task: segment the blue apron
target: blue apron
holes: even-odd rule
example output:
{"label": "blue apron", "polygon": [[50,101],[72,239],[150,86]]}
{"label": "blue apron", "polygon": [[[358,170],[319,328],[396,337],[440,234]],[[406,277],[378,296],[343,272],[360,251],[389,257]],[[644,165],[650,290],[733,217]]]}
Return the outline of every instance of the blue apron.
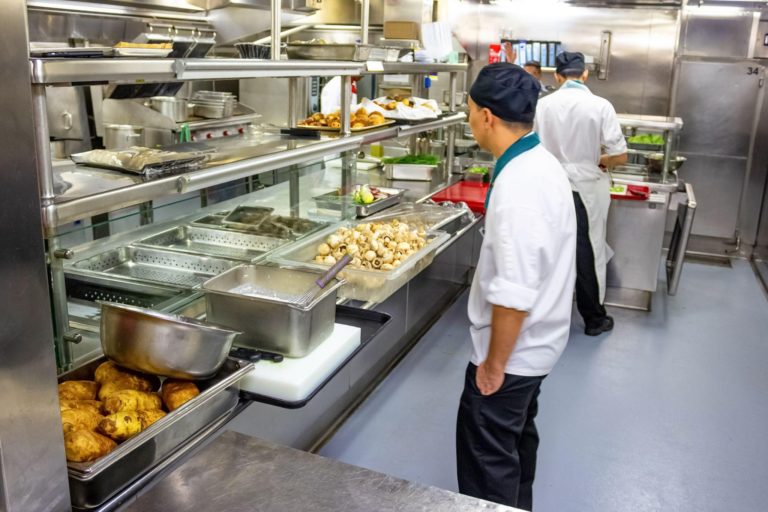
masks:
{"label": "blue apron", "polygon": [[529,132],[509,147],[497,161],[485,201],[485,207],[487,210],[493,189],[494,183],[507,165],[516,157],[524,153],[540,144],[539,136],[534,132]]}

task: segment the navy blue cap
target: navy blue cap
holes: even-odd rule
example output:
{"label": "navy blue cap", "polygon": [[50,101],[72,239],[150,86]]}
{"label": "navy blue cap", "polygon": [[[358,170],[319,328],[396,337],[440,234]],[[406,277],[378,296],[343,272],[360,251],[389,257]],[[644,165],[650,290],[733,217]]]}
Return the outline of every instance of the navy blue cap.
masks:
{"label": "navy blue cap", "polygon": [[489,109],[495,116],[505,121],[528,123],[533,122],[540,91],[540,86],[536,79],[519,66],[509,63],[495,63],[484,67],[480,72],[470,90],[469,95],[478,106]]}
{"label": "navy blue cap", "polygon": [[564,51],[556,56],[556,72],[562,76],[564,76],[568,74],[583,73],[586,68],[584,56],[581,52],[566,52]]}

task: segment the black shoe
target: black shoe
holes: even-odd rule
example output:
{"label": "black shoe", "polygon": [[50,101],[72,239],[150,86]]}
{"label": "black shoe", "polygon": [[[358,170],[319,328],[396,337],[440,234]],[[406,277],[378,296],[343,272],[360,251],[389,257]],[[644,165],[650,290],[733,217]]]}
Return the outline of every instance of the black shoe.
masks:
{"label": "black shoe", "polygon": [[612,316],[606,316],[598,323],[591,326],[587,326],[585,330],[585,334],[589,336],[597,336],[605,332],[611,331],[614,326],[614,322]]}

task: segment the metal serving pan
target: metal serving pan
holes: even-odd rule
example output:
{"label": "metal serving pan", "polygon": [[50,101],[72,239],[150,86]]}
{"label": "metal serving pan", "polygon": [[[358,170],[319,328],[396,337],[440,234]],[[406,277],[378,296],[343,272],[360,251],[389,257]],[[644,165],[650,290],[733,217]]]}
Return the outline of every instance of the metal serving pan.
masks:
{"label": "metal serving pan", "polygon": [[141,240],[135,245],[150,246],[169,250],[195,254],[202,254],[217,257],[247,261],[253,261],[268,252],[286,243],[286,239],[274,238],[261,235],[221,229],[213,229],[196,226],[180,226]]}
{"label": "metal serving pan", "polygon": [[[211,379],[197,383],[201,390],[200,395],[156,422],[147,429],[124,442],[109,454],[93,462],[87,463],[68,462],[68,472],[72,506],[89,509],[98,507],[123,488],[171,455],[193,435],[230,412],[237,406],[239,394],[239,381],[254,368],[254,364],[228,357],[221,370]],[[58,381],[92,379],[95,368],[106,358],[99,358],[86,365],[60,376]]]}
{"label": "metal serving pan", "polygon": [[[342,298],[380,303],[430,265],[438,248],[444,244],[451,236],[441,231],[427,232],[428,244],[405,260],[401,265],[389,271],[360,269],[347,267],[340,274],[347,281],[338,292]],[[314,261],[318,245],[324,241],[327,236],[335,232],[338,227],[352,228],[358,223],[352,222],[345,222],[275,250],[267,259],[283,268],[305,269],[317,272],[328,271],[328,265],[319,264]]]}
{"label": "metal serving pan", "polygon": [[385,176],[388,180],[426,181],[431,181],[433,173],[438,167],[438,165],[408,164],[385,164],[384,168]]}
{"label": "metal serving pan", "polygon": [[369,218],[367,222],[386,222],[396,219],[423,229],[428,232],[440,230],[451,233],[455,224],[461,224],[461,219],[465,217],[474,220],[474,214],[465,203],[443,203],[425,202],[423,203],[403,203]]}
{"label": "metal serving pan", "polygon": [[211,277],[224,272],[237,265],[236,261],[181,253],[134,246],[125,246],[76,262],[68,269],[69,273],[83,272],[89,275],[106,277],[110,283],[116,278],[138,282],[154,282],[181,288],[195,288]]}
{"label": "metal serving pan", "polygon": [[[400,203],[406,190],[404,189],[376,187],[381,191],[390,195],[386,198],[378,200],[370,204],[362,205],[353,202],[350,195],[346,194],[349,199],[349,204],[354,204],[357,217],[366,217],[374,214]],[[337,211],[341,211],[344,205],[344,196],[337,191],[335,191],[313,198],[318,208]]]}
{"label": "metal serving pan", "polygon": [[340,281],[333,282],[318,292],[309,304],[303,305],[298,304],[303,294],[316,287],[315,280],[319,276],[319,272],[286,269],[252,265],[242,265],[204,283],[206,301],[207,321],[244,332],[235,341],[236,345],[279,353],[289,357],[302,357],[310,352],[331,334],[334,324],[337,291],[344,282]]}
{"label": "metal serving pan", "polygon": [[252,206],[239,206],[227,213],[222,220],[222,224],[226,226],[243,230],[254,230],[266,220],[271,215],[274,210],[271,208]]}
{"label": "metal serving pan", "polygon": [[319,60],[338,61],[364,61],[369,60],[372,48],[374,48],[370,45],[352,44],[322,44],[300,43],[289,43],[287,46],[287,54],[289,59]]}

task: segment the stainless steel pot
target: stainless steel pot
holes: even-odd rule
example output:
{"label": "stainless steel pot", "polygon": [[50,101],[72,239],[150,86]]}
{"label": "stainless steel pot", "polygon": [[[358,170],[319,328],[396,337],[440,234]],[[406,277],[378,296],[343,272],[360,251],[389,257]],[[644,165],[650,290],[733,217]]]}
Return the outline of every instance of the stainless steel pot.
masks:
{"label": "stainless steel pot", "polygon": [[101,344],[105,355],[119,365],[141,372],[184,379],[205,379],[215,374],[224,363],[234,340],[240,332],[211,326],[194,320],[127,305],[102,302],[101,307]]}
{"label": "stainless steel pot", "polygon": [[130,125],[110,124],[104,125],[104,145],[106,149],[115,150],[121,150],[129,148],[133,146],[144,146],[143,133],[143,127]]}
{"label": "stainless steel pot", "polygon": [[185,122],[188,118],[188,103],[186,99],[169,96],[158,96],[150,98],[149,107],[170,118],[176,122]]}

